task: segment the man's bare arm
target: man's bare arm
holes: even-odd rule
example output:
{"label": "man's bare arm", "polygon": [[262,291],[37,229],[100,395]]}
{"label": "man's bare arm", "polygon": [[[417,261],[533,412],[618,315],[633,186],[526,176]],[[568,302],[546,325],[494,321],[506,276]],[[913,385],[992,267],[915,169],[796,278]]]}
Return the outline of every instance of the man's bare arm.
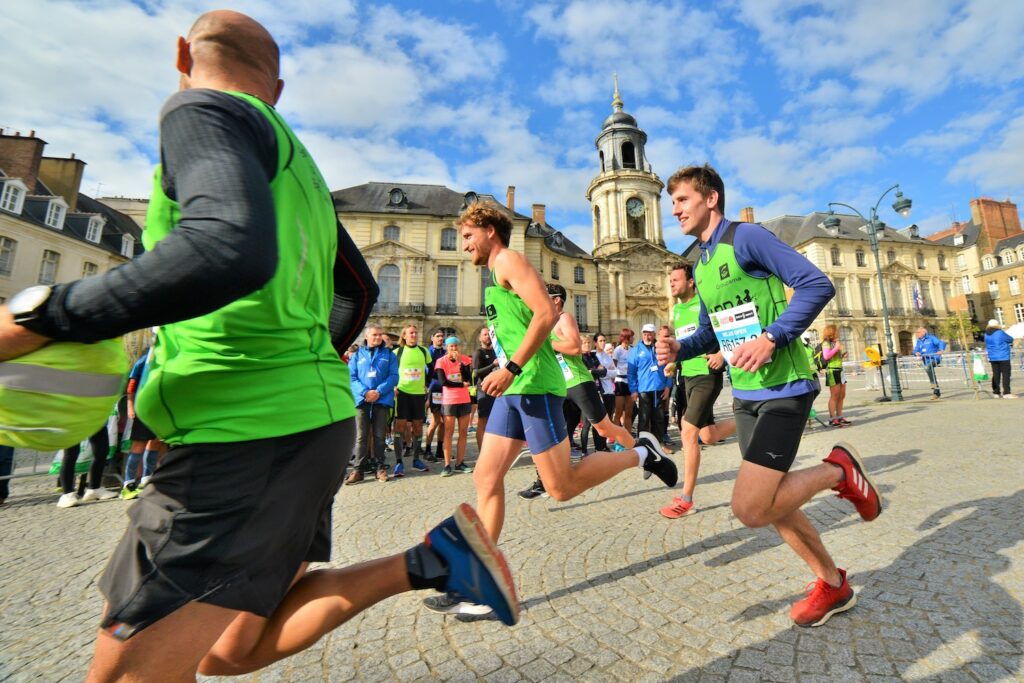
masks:
{"label": "man's bare arm", "polygon": [[555,351],[565,354],[574,356],[582,354],[582,344],[578,326],[572,317],[564,313],[558,318],[554,328],[554,332],[557,339],[552,341],[552,346]]}

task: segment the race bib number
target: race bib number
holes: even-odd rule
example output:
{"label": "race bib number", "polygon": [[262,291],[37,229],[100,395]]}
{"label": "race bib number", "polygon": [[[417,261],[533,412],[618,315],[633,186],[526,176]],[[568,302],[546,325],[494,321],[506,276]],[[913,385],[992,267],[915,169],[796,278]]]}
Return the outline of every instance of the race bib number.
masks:
{"label": "race bib number", "polygon": [[422,370],[419,368],[403,368],[403,374],[404,380],[408,382],[417,381],[422,379]]}
{"label": "race bib number", "polygon": [[571,369],[565,359],[562,353],[556,351],[555,356],[557,361],[562,371],[564,379],[568,381],[573,379],[573,374]]}
{"label": "race bib number", "polygon": [[431,395],[432,402],[438,404],[442,403],[443,397],[442,392],[433,392]]}
{"label": "race bib number", "polygon": [[684,339],[696,333],[698,327],[697,323],[695,323],[675,328],[675,338],[678,340]]}
{"label": "race bib number", "polygon": [[733,351],[739,346],[760,336],[763,331],[758,318],[755,302],[751,301],[747,303],[718,312],[709,312],[713,329],[725,361],[731,365]]}
{"label": "race bib number", "polygon": [[462,382],[462,377],[461,373],[449,373],[446,378],[451,382]]}

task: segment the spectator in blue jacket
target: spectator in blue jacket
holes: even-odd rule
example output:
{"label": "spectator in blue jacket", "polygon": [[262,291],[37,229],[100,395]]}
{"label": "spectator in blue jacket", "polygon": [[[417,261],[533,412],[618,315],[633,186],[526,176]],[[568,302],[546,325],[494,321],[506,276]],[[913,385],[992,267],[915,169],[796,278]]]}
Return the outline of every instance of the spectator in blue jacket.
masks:
{"label": "spectator in blue jacket", "polygon": [[[398,360],[383,342],[383,332],[379,325],[371,324],[366,329],[366,345],[359,347],[350,360],[351,386],[357,409],[356,420],[357,431],[355,464],[345,484],[353,484],[363,480],[363,472],[376,467],[377,479],[382,482],[388,481],[388,471],[385,459],[385,439],[391,411],[394,404],[394,393],[398,383]],[[371,435],[373,452],[368,462],[371,444]]]}
{"label": "spectator in blue jacket", "polygon": [[627,380],[632,400],[639,401],[637,432],[648,432],[656,436],[659,440],[663,439],[665,432],[663,413],[660,407],[663,402],[667,401],[670,390],[666,383],[663,366],[659,366],[655,353],[655,342],[656,328],[654,324],[648,323],[641,328],[641,342],[630,350],[627,362]]}
{"label": "spectator in blue jacket", "polygon": [[987,354],[992,367],[992,388],[994,396],[1009,399],[1018,398],[1011,392],[1010,385],[1011,361],[1011,351],[1014,339],[1002,329],[1002,325],[996,319],[990,319],[988,323],[984,338]]}
{"label": "spectator in blue jacket", "polygon": [[946,343],[928,332],[922,327],[916,330],[917,340],[914,347],[914,355],[921,358],[932,388],[933,396],[932,401],[941,398],[941,393],[938,382],[935,367],[941,364],[941,357],[946,347]]}

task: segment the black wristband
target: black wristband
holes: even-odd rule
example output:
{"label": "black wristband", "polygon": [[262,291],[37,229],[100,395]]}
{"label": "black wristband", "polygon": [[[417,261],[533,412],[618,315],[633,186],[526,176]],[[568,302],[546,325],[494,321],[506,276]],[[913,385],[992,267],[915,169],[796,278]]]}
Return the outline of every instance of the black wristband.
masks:
{"label": "black wristband", "polygon": [[522,368],[518,364],[511,360],[508,360],[505,366],[505,369],[515,376],[519,377],[522,373]]}

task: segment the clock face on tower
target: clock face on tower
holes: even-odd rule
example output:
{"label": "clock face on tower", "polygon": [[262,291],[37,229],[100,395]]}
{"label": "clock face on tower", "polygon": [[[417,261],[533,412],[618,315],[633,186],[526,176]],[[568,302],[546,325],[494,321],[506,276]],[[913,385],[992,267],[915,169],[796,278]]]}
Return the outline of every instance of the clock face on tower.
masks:
{"label": "clock face on tower", "polygon": [[630,199],[626,202],[626,207],[628,215],[635,218],[642,216],[645,212],[645,206],[642,200],[634,197]]}

